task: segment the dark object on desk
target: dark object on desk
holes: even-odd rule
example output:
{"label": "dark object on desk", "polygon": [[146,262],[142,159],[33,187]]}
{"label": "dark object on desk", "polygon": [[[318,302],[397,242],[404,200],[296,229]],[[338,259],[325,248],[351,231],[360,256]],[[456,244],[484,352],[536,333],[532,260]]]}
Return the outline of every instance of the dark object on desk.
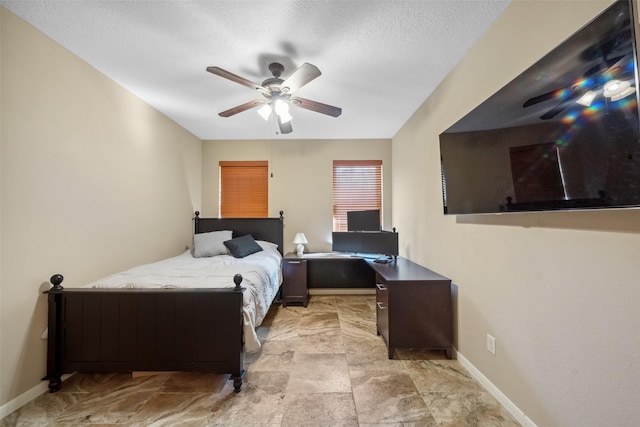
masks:
{"label": "dark object on desk", "polygon": [[362,211],[347,211],[347,227],[348,231],[368,231],[377,232],[381,231],[381,223],[380,210],[366,210]]}
{"label": "dark object on desk", "polygon": [[375,258],[373,262],[382,264],[386,264],[389,263],[390,260],[386,258]]}
{"label": "dark object on desk", "polygon": [[398,256],[398,232],[381,231],[379,232],[332,232],[332,250],[338,252],[350,252],[364,254],[379,254],[391,256]]}

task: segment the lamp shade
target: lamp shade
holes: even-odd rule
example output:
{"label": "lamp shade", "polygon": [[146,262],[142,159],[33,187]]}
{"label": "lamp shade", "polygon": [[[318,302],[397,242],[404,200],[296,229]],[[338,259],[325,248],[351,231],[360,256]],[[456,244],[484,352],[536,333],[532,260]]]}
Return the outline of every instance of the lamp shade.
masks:
{"label": "lamp shade", "polygon": [[293,241],[293,243],[298,244],[304,244],[308,243],[308,242],[304,233],[297,233],[294,238]]}
{"label": "lamp shade", "polygon": [[303,255],[304,248],[304,244],[308,243],[308,242],[304,233],[297,233],[294,238],[292,242],[296,244],[296,254],[299,256]]}

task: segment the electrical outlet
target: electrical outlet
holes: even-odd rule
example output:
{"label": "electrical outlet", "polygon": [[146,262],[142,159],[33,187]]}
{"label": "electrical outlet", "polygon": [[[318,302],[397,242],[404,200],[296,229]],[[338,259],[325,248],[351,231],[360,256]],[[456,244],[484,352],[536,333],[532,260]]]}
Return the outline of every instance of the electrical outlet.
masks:
{"label": "electrical outlet", "polygon": [[495,338],[492,335],[488,334],[487,333],[486,339],[487,345],[487,349],[491,354],[495,355],[496,349],[496,342]]}

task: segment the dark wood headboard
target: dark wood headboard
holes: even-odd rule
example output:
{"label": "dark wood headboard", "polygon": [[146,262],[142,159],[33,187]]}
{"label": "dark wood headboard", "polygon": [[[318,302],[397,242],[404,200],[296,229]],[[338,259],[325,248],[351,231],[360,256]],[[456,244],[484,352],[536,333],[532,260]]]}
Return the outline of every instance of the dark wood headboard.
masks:
{"label": "dark wood headboard", "polygon": [[194,233],[202,233],[223,230],[233,230],[233,237],[238,237],[243,235],[250,234],[257,240],[269,241],[278,245],[278,249],[283,255],[283,211],[280,211],[280,218],[200,218],[197,210],[194,219]]}

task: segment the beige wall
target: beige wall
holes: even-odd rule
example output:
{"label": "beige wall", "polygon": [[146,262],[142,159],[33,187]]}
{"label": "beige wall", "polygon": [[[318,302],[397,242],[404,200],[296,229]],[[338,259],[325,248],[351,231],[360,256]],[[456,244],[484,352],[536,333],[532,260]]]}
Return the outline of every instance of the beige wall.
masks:
{"label": "beige wall", "polygon": [[[52,273],[64,273],[67,284],[82,283],[119,269],[174,254],[190,242],[191,213],[197,208],[206,216],[218,216],[218,160],[268,160],[270,165],[270,216],[285,210],[285,250],[293,250],[292,237],[303,230],[309,239],[308,251],[330,250],[331,216],[331,160],[382,158],[385,177],[385,228],[399,227],[402,254],[451,278],[457,287],[458,347],[461,356],[477,368],[539,426],[632,425],[640,420],[636,399],[640,382],[640,343],[637,338],[640,319],[636,306],[640,298],[638,255],[640,247],[640,211],[578,212],[455,217],[441,215],[438,134],[609,5],[610,1],[515,1],[392,140],[304,141],[200,141],[5,10],[0,7],[0,77],[2,94],[0,108],[0,222],[0,406],[39,384],[45,368],[45,343],[39,337],[46,324],[45,298],[38,291]],[[486,332],[497,338],[496,357],[485,351]]]}
{"label": "beige wall", "polygon": [[203,141],[202,163],[203,179],[202,210],[203,216],[218,216],[219,183],[218,162],[224,160],[268,160],[271,177],[269,183],[269,216],[278,216],[279,211],[284,211],[285,219],[285,251],[293,251],[295,246],[291,242],[296,232],[304,232],[309,242],[306,246],[307,251],[322,252],[331,250],[332,214],[332,160],[377,159],[383,160],[383,201],[384,209],[383,213],[385,230],[393,226],[391,215],[391,140],[377,139],[375,140],[323,140]]}
{"label": "beige wall", "polygon": [[[640,350],[639,330],[640,272],[640,210],[467,216],[446,216],[442,215],[438,135],[609,5],[610,1],[514,1],[486,34],[457,66],[393,139],[393,209],[395,226],[413,233],[400,233],[401,253],[451,278],[457,288],[458,349],[463,358],[480,371],[538,426],[630,426],[639,424]],[[495,357],[486,350],[486,333],[496,336],[497,348]]]}
{"label": "beige wall", "polygon": [[55,273],[63,273],[67,286],[78,285],[123,268],[177,254],[191,241],[191,220],[194,208],[200,205],[200,169],[201,141],[6,10],[0,7],[1,19],[1,201],[1,247],[0,406],[40,384],[45,372],[45,341],[39,338],[46,326],[46,297],[40,293],[41,284]]}

